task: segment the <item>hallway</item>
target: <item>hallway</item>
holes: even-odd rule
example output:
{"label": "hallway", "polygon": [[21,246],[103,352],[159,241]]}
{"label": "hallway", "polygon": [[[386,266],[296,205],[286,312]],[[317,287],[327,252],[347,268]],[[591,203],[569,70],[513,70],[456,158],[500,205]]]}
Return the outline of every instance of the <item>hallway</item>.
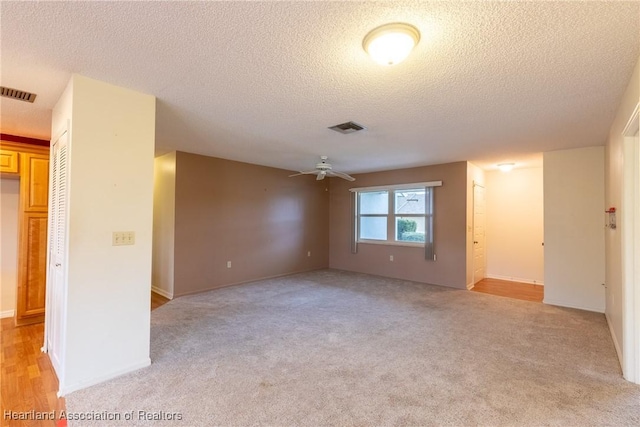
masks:
{"label": "hallway", "polygon": [[476,284],[472,289],[472,291],[516,299],[535,302],[542,302],[544,295],[544,286],[496,279],[485,278]]}

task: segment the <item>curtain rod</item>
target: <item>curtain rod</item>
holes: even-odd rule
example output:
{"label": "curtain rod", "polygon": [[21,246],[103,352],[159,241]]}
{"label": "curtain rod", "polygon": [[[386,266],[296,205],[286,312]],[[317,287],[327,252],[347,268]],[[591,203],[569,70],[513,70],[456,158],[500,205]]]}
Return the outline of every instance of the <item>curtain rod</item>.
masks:
{"label": "curtain rod", "polygon": [[355,192],[368,191],[396,189],[407,189],[425,187],[438,187],[443,185],[442,181],[430,181],[429,182],[425,182],[402,184],[390,185],[376,186],[366,187],[352,188],[348,191]]}

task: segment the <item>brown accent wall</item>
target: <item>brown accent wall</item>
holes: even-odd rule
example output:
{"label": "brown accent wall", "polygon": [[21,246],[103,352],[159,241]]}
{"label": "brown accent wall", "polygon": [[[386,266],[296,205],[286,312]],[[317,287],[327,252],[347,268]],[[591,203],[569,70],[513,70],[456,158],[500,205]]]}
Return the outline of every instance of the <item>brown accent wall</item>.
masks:
{"label": "brown accent wall", "polygon": [[50,147],[50,141],[46,140],[20,136],[10,134],[0,133],[0,139],[3,141],[9,141],[23,144],[27,144],[41,146]]}
{"label": "brown accent wall", "polygon": [[[174,297],[263,278],[329,267],[329,180],[318,181],[312,176],[288,178],[290,171],[181,152],[176,153],[175,224],[175,268]],[[227,269],[227,261],[231,261],[232,267]],[[306,256],[311,250],[311,257]]]}
{"label": "brown accent wall", "polygon": [[[466,288],[467,173],[467,163],[462,161],[454,163],[356,175],[357,181],[351,182],[335,179],[331,179],[330,220],[331,224],[330,237],[330,260],[329,264],[331,268],[353,271],[458,288]],[[436,187],[434,195],[435,211],[434,228],[436,261],[425,261],[423,248],[391,245],[359,244],[357,254],[351,254],[350,244],[352,216],[350,210],[350,188],[423,182],[443,180],[443,187]],[[394,256],[393,263],[389,258],[390,254]]]}

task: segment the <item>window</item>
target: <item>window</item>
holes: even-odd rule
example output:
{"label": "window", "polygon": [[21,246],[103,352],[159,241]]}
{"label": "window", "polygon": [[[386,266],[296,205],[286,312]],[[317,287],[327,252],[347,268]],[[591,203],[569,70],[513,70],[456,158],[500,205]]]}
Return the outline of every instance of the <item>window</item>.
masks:
{"label": "window", "polygon": [[426,259],[434,259],[433,250],[433,187],[442,185],[441,181],[424,183],[354,189],[353,210],[354,214],[352,252],[357,253],[357,243],[381,243],[425,247]]}
{"label": "window", "polygon": [[365,192],[359,193],[359,224],[358,228],[360,232],[359,239],[376,240],[387,240],[388,204],[388,191],[374,191],[372,192]]}
{"label": "window", "polygon": [[418,189],[394,190],[395,210],[395,240],[405,242],[425,242],[426,222],[425,188]]}
{"label": "window", "polygon": [[417,244],[424,244],[427,227],[426,201],[425,197],[428,192],[426,188],[409,188],[384,191],[377,190],[373,191],[358,191],[358,240],[363,241],[368,240],[401,242]]}

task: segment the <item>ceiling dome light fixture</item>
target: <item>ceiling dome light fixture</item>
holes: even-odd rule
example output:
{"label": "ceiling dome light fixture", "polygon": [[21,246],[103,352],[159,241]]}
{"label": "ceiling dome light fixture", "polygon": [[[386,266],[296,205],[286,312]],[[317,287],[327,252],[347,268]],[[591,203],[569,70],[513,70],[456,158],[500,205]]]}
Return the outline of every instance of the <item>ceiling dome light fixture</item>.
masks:
{"label": "ceiling dome light fixture", "polygon": [[411,25],[404,23],[390,23],[376,28],[369,32],[365,37],[363,41],[363,48],[372,58],[377,63],[383,65],[394,65],[403,61],[410,53],[414,47],[420,41],[420,34],[417,28]]}
{"label": "ceiling dome light fixture", "polygon": [[500,170],[504,172],[508,172],[512,170],[514,168],[515,164],[516,163],[502,163],[497,165]]}

